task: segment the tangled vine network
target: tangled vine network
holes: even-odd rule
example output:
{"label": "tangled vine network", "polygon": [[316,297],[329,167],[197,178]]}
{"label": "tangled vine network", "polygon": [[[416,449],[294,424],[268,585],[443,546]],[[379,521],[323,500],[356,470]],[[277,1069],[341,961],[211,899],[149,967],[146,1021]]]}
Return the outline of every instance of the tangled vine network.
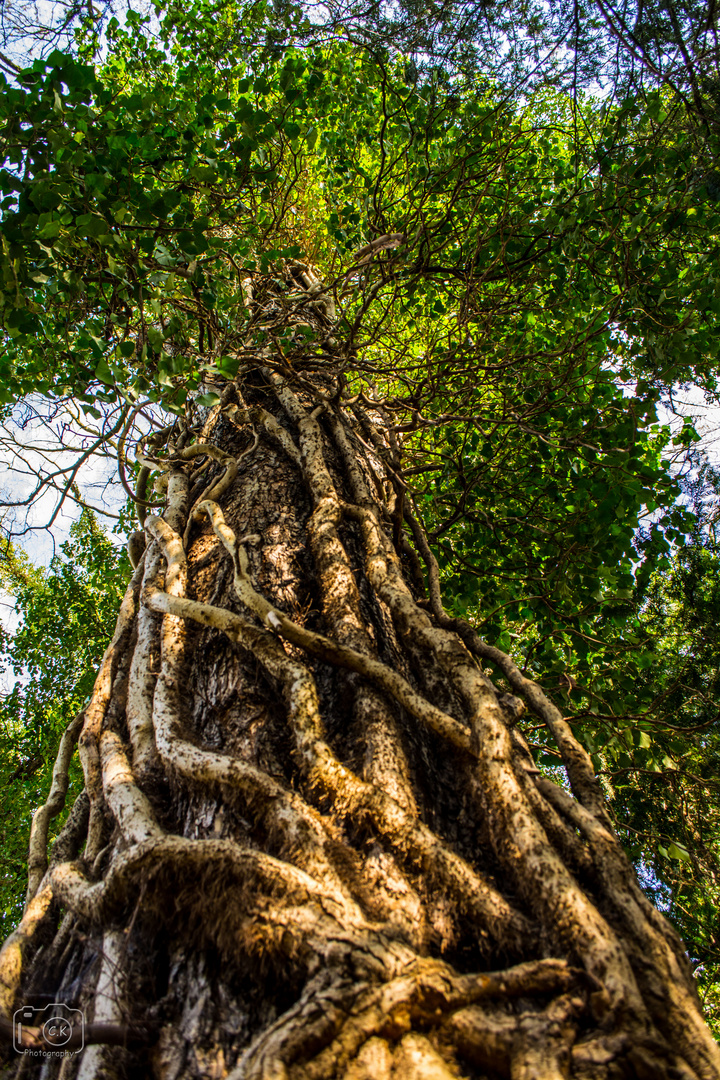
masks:
{"label": "tangled vine network", "polygon": [[[290,267],[286,294],[260,294],[246,281],[246,303],[263,326],[312,324],[325,342],[321,358],[303,364],[286,349],[245,350],[236,377],[219,381],[220,400],[197,424],[182,420],[138,437],[136,502],[143,527],[130,541],[135,568],[90,701],[62,738],[48,801],[33,818],[26,914],[0,954],[0,1006],[8,1017],[20,995],[87,993],[86,964],[101,956],[78,1077],[121,1075],[123,1054],[150,1054],[159,1075],[179,1075],[188,1027],[167,1022],[189,1008],[185,979],[211,986],[207,956],[239,974],[238,999],[263,1001],[257,981],[286,979],[286,1007],[274,1016],[257,1012],[239,1032],[230,1005],[192,999],[210,1018],[194,1039],[197,1072],[223,1048],[232,1080],[456,1076],[458,1064],[518,1080],[567,1076],[718,1077],[720,1057],[702,1019],[682,941],[643,894],[613,828],[590,759],[560,711],[511,659],[443,609],[439,571],[403,471],[401,434],[390,401],[348,388],[333,331],[333,299],[308,265]],[[570,789],[540,774],[522,731],[526,709],[551,735],[566,771]],[[86,784],[48,857],[48,825],[64,804],[70,758],[77,740]],[[179,954],[197,958],[191,975],[171,976]],[[26,1048],[42,1044],[38,1029],[24,1029]],[[135,417],[130,414],[121,437],[129,445]]]}

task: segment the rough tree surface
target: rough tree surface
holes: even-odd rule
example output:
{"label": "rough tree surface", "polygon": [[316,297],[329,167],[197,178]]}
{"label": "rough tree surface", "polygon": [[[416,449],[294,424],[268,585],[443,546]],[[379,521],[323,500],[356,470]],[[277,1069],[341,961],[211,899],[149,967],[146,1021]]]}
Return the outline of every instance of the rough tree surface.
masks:
{"label": "rough tree surface", "polygon": [[[365,396],[342,398],[330,338],[324,360],[298,374],[269,347],[222,385],[220,402],[194,430],[181,422],[141,444],[140,497],[168,496],[162,518],[151,505],[133,545],[138,563],[90,701],[63,741],[48,809],[35,814],[27,913],[0,956],[2,1006],[6,1016],[21,1002],[67,1001],[87,1011],[89,1044],[82,1054],[58,1059],[8,1058],[7,1076],[229,1078],[236,1080],[440,1080],[444,1078],[717,1078],[720,1054],[704,1024],[681,940],[643,895],[613,830],[589,759],[556,707],[511,662],[442,609],[438,572],[420,522],[411,515],[396,474],[398,447],[384,409]],[[570,779],[570,791],[541,776],[515,724],[527,707],[551,731]],[[77,733],[87,786],[45,862],[46,822],[62,800],[68,757]],[[319,302],[301,302],[309,271],[299,266],[288,284],[293,319],[322,322],[330,317]]]}

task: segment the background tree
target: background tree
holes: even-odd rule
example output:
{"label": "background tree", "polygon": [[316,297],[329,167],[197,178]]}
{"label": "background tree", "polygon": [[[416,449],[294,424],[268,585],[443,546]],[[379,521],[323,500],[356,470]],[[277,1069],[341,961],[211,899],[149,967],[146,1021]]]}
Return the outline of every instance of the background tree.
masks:
{"label": "background tree", "polygon": [[[0,581],[14,602],[20,625],[4,635],[2,658],[8,690],[0,706],[0,783],[2,787],[0,862],[0,912],[4,939],[22,917],[27,886],[27,851],[33,811],[47,800],[58,744],[70,717],[79,712],[90,696],[99,662],[112,634],[116,613],[129,576],[126,554],[115,549],[87,511],[71,528],[71,535],[46,571],[36,568],[17,549],[7,546],[0,561]],[[73,802],[82,789],[82,773],[76,761],[72,764],[68,794]],[[66,814],[52,824],[49,836],[54,837]]]}
{"label": "background tree", "polygon": [[[561,696],[586,674],[605,679],[599,630],[613,624],[642,667],[647,643],[623,601],[693,524],[666,462],[654,406],[680,377],[710,386],[715,372],[718,213],[686,150],[695,138],[656,90],[617,109],[588,101],[580,127],[573,103],[556,94],[514,106],[501,94],[468,92],[439,69],[418,80],[401,58],[337,41],[299,49],[287,38],[256,54],[227,43],[201,7],[153,43],[138,18],[110,26],[112,50],[99,71],[56,53],[6,87],[3,102],[3,393],[8,404],[30,393],[68,398],[108,432],[143,529],[131,544],[137,566],[83,718],[79,752],[86,784],[47,860],[44,842],[31,843],[28,909],[0,956],[0,991],[6,1016],[18,1001],[72,999],[94,1016],[78,1075],[289,1076],[613,1075],[718,1076],[718,1050],[702,1021],[684,946],[638,887],[581,737],[627,731],[627,717],[563,716],[541,685]],[[644,562],[637,571],[637,524],[652,516]],[[453,612],[442,607],[441,570]]]}

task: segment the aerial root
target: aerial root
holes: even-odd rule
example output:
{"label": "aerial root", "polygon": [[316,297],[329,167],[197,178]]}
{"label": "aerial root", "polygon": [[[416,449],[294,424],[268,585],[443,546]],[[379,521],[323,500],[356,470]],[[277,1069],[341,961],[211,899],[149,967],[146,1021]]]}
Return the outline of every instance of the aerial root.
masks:
{"label": "aerial root", "polygon": [[[27,906],[21,924],[8,938],[0,951],[0,1042],[15,1044],[18,1037],[16,1027],[10,1018],[17,1003],[16,999],[22,980],[24,959],[35,938],[38,931],[51,916],[54,901],[62,899],[58,885],[63,876],[63,868],[69,864],[61,864],[48,871],[36,895]],[[125,1025],[114,1022],[107,1009],[104,1015],[96,1015],[96,1022],[86,1024],[84,1028],[84,1044],[100,1044],[125,1045],[134,1038],[147,1042],[147,1032],[141,1029],[132,1029]],[[48,1049],[39,1029],[24,1025],[18,1041],[27,1049]],[[66,1048],[73,1049],[81,1045],[79,1032],[74,1032]]]}
{"label": "aerial root", "polygon": [[[137,776],[141,779],[152,774],[159,764],[154,738],[152,716],[152,704],[157,675],[152,670],[159,651],[159,628],[157,616],[142,604],[137,617],[137,636],[130,667],[125,715],[132,748],[132,763]],[[142,590],[159,585],[162,572],[162,554],[157,542],[151,542],[145,553],[145,569],[142,584]]]}
{"label": "aerial root", "polygon": [[288,431],[266,410],[261,407],[257,407],[253,410],[253,414],[266,430],[280,445],[286,454],[298,468],[302,469],[301,454]]}
{"label": "aerial root", "polygon": [[523,793],[534,816],[542,828],[553,847],[562,857],[573,871],[574,875],[580,877],[589,883],[594,883],[597,877],[597,870],[589,847],[550,801],[543,798],[535,783],[537,778],[520,769],[516,770]]}
{"label": "aerial root", "polygon": [[[564,790],[545,777],[534,777],[534,783],[549,803],[586,838],[596,869],[607,919],[626,936],[625,951],[633,964],[641,991],[645,992],[651,1015],[658,1029],[667,1035],[699,1076],[714,1077],[720,1070],[720,1049],[710,1035],[701,1015],[694,981],[681,940],[664,922],[640,890],[631,867],[615,835]],[[673,987],[672,995],[659,1002],[656,988],[651,980],[645,981],[650,956],[654,962],[652,970],[662,972],[667,984]]]}
{"label": "aerial root", "polygon": [[[325,462],[320,428],[313,414],[309,414],[289,388],[276,387],[277,397],[298,425],[302,452],[300,464],[313,497],[314,509],[307,526],[311,550],[320,585],[323,616],[336,642],[378,662],[377,652],[361,611],[359,592],[347,552],[338,534],[337,527],[342,517],[340,501]],[[397,701],[397,694],[385,687],[384,695],[366,684],[355,687],[354,716],[364,721],[356,726],[364,739],[372,774],[370,778],[391,795],[412,814],[416,813],[415,799],[409,779],[407,762],[397,737],[397,729],[386,701]]]}
{"label": "aerial root", "polygon": [[513,952],[527,946],[528,935],[532,934],[532,924],[509,904],[506,900],[460,857],[447,848],[432,831],[412,818],[388,795],[373,785],[361,780],[337,760],[322,738],[316,689],[310,671],[285,653],[277,639],[266,632],[252,627],[230,612],[160,592],[153,592],[144,599],[154,610],[173,614],[224,630],[230,638],[253,653],[273,676],[283,685],[304,769],[314,783],[333,793],[336,805],[356,815],[369,816],[382,836],[412,864],[420,864],[427,873],[447,887],[459,905],[481,921],[477,933],[491,935]]}
{"label": "aerial root", "polygon": [[468,625],[459,620],[450,620],[450,628],[455,628],[470,649],[475,655],[496,665],[505,677],[513,690],[526,700],[531,710],[545,723],[557,746],[568,774],[573,793],[579,802],[602,823],[611,827],[603,795],[588,753],[573,733],[572,729],[560,712],[537,685],[523,675],[512,659],[500,650],[487,645]]}
{"label": "aerial root", "polygon": [[[457,638],[453,636],[467,660],[446,640],[452,632],[451,622],[437,630],[428,625],[428,615],[415,605],[396,565],[397,557],[389,548],[375,512],[367,507],[343,506],[346,513],[360,522],[366,551],[366,572],[371,583],[388,605],[401,634],[427,638],[467,705],[477,704],[472,718],[473,734],[478,753],[478,774],[488,814],[494,826],[493,838],[498,858],[514,872],[517,886],[526,900],[538,913],[546,932],[565,948],[575,951],[604,984],[605,1007],[620,1016],[629,1009],[642,1025],[650,1020],[622,941],[628,930],[642,932],[650,945],[648,920],[639,917],[638,904],[630,900],[626,883],[613,901],[625,917],[609,923],[567,869],[566,860],[592,880],[604,874],[605,886],[622,878],[602,855],[602,847],[618,846],[607,824],[607,814],[603,805],[590,809],[563,792],[585,823],[582,843],[555,804],[539,802],[529,783],[529,770],[514,751],[508,725],[495,694]],[[699,1012],[689,1002],[672,1004],[683,1016],[683,1024],[700,1034]],[[575,757],[576,788],[589,779],[583,771],[583,752]],[[590,769],[591,790],[600,790]],[[557,911],[564,911],[562,927],[557,924]],[[678,1035],[683,1026],[678,1020]]]}
{"label": "aerial root", "polygon": [[[348,985],[321,975],[310,982],[297,1002],[247,1048],[228,1080],[256,1080],[268,1076],[287,1076],[289,1080],[324,1080],[341,1075],[347,1080],[377,1080],[369,1070],[373,1061],[380,1070],[379,1076],[392,1065],[396,1077],[414,1076],[441,1080],[456,1075],[437,1048],[454,1015],[467,1019],[469,1008],[479,1001],[502,1002],[508,1021],[502,1031],[510,1036],[507,1047],[512,1055],[518,1048],[518,1038],[534,1019],[536,1034],[546,1035],[545,1044],[550,1048],[551,1038],[562,1021],[586,1007],[583,994],[584,974],[555,959],[528,963],[503,971],[461,976],[441,961],[387,953],[385,957],[385,982],[377,979]],[[507,1012],[514,999],[536,996],[553,998],[543,1013]],[[429,1041],[433,1031],[439,1038],[436,1046]],[[574,997],[565,992],[575,986]]]}
{"label": "aerial root", "polygon": [[[324,740],[314,679],[306,667],[286,654],[276,637],[252,626],[228,611],[153,590],[142,599],[155,610],[173,616],[183,616],[223,630],[234,640],[253,654],[283,687],[304,771],[313,782],[333,794],[335,805],[360,816],[369,816],[382,836],[406,858],[418,863],[447,887],[460,906],[480,920],[479,933],[494,936],[512,951],[522,949],[532,925],[461,858],[451,851],[425,826],[417,822],[385,792],[359,778],[337,760]],[[164,547],[169,565],[173,562],[173,580],[179,581],[183,575],[184,556],[178,536],[173,537],[166,524],[154,519],[148,526]],[[261,616],[268,609],[275,611],[254,589],[245,570],[239,565],[236,575],[241,593]],[[224,543],[236,552],[239,546],[218,508],[210,506],[217,532]],[[301,634],[297,643],[321,638],[297,627]],[[178,693],[177,679],[169,674],[167,680],[168,692]],[[166,681],[161,674],[156,692],[156,706]],[[340,647],[328,642],[331,654]],[[296,626],[289,619],[280,625]],[[370,658],[359,656],[363,664]]]}
{"label": "aerial root", "polygon": [[225,470],[221,477],[202,493],[190,509],[183,538],[184,546],[188,544],[192,526],[199,521],[201,516],[197,511],[198,503],[207,498],[218,499],[229,489],[238,474],[240,461],[258,446],[258,437],[256,432],[254,440],[249,448],[236,458],[210,443],[205,442],[195,443],[190,446],[176,452],[172,458],[187,461],[199,456],[205,456],[224,465]]}
{"label": "aerial root", "polygon": [[137,785],[120,737],[114,732],[104,731],[100,738],[100,752],[103,787],[105,798],[119,826],[124,839],[129,844],[139,844],[146,840],[163,836],[164,831],[157,822],[149,800]]}
{"label": "aerial root", "polygon": [[380,986],[371,987],[354,1001],[344,1026],[335,1039],[303,1069],[309,1080],[317,1080],[349,1065],[365,1043],[375,1036],[395,1041],[414,1031],[441,1031],[452,1014],[480,1001],[498,1000],[508,1003],[518,998],[555,996],[572,987],[576,988],[575,1011],[585,1008],[583,990],[586,978],[584,973],[571,968],[564,961],[552,960],[529,962],[503,971],[461,976],[440,961],[415,959],[401,975]]}
{"label": "aerial root", "polygon": [[342,1080],[391,1080],[393,1069],[393,1053],[387,1041],[378,1037],[373,1037],[363,1044],[354,1060],[343,1075]]}
{"label": "aerial root", "polygon": [[[606,986],[608,1008],[622,1011],[628,1008],[640,1016],[646,1013],[629,963],[618,938],[566,868],[534,814],[525,783],[519,780],[507,721],[493,687],[486,680],[457,636],[448,630],[431,626],[428,615],[416,606],[402,578],[374,510],[358,506],[343,505],[346,513],[360,522],[366,553],[366,571],[370,582],[389,607],[401,634],[423,640],[444,666],[448,676],[472,712],[473,735],[478,757],[478,775],[490,819],[494,825],[493,839],[498,857],[511,871],[528,905],[537,911],[545,929],[556,941],[577,951],[591,972],[596,972]],[[557,911],[564,911],[563,927],[557,925]]]}
{"label": "aerial root", "polygon": [[48,865],[47,852],[47,838],[50,821],[61,812],[64,807],[69,783],[69,768],[74,750],[84,719],[82,711],[75,716],[62,735],[53,771],[50,791],[44,804],[35,811],[32,821],[29,845],[28,864],[28,883],[26,897],[26,907],[36,894]]}
{"label": "aerial root", "polygon": [[138,605],[144,564],[140,563],[135,571],[124,596],[112,640],[105,652],[94,686],[90,700],[84,711],[84,723],[79,738],[79,753],[85,779],[85,786],[90,802],[90,816],[85,854],[88,860],[94,859],[100,851],[103,842],[104,818],[101,771],[99,756],[99,737],[110,701],[115,677],[120,660],[126,649],[131,633]]}
{"label": "aerial root", "polygon": [[[151,608],[164,614],[162,633],[161,670],[156,686],[153,707],[153,722],[158,752],[165,765],[195,784],[216,784],[225,786],[243,795],[248,809],[256,820],[263,821],[271,837],[278,841],[283,852],[291,853],[304,869],[343,896],[350,907],[354,905],[327,852],[329,836],[327,825],[300,797],[259,768],[227,755],[197,747],[184,738],[180,721],[181,709],[181,671],[186,639],[185,617],[189,606],[193,609],[203,606],[185,599],[186,564],[184,550],[179,538],[162,519],[148,519],[148,530],[158,541],[168,563],[166,582],[170,581],[174,596],[150,586],[143,595],[143,601]],[[259,632],[227,611],[226,616],[245,632],[244,644],[251,652]],[[218,627],[217,620],[204,623]],[[209,611],[220,613],[222,609],[213,608]]]}
{"label": "aerial root", "polygon": [[563,994],[550,1002],[544,1009],[523,1008],[517,1012],[473,1004],[452,1014],[444,1023],[441,1032],[461,1054],[477,1067],[514,1080],[566,1080],[571,1049],[578,1030],[573,1022],[586,1007],[581,995]]}
{"label": "aerial root", "polygon": [[47,872],[33,899],[27,904],[22,919],[17,927],[8,937],[0,950],[0,1016],[8,1017],[12,1015],[16,997],[22,977],[24,960],[39,930],[50,916],[53,897],[52,877],[54,871]]}
{"label": "aerial root", "polygon": [[[602,897],[602,906],[609,925],[577,887],[560,860],[552,859],[561,873],[526,869],[523,880],[554,881],[560,888],[548,907],[565,911],[565,934],[585,963],[601,977],[620,1016],[628,1008],[636,1014],[638,1038],[649,1029],[648,1007],[659,1030],[672,1032],[672,1038],[698,1076],[715,1076],[720,1069],[720,1052],[703,1023],[682,945],[642,894],[627,859],[613,831],[600,786],[588,755],[557,708],[533,682],[525,678],[509,655],[486,644],[465,621],[449,617],[442,606],[438,566],[420,525],[408,514],[417,546],[427,564],[432,611],[440,627],[455,631],[475,657],[492,662],[547,727],[559,749],[575,798],[544,777],[517,772],[530,813],[529,834],[534,833],[533,820],[546,827],[542,835],[552,840],[569,864],[587,872],[587,855],[594,863],[589,877]],[[488,772],[487,792],[505,792],[497,807],[497,822],[511,850],[516,837],[520,847],[532,851],[533,844],[522,843],[522,831],[512,812],[511,783],[503,785],[493,781],[494,763],[511,754],[499,751],[504,738],[498,728],[490,752],[480,754],[480,772]],[[663,972],[668,985],[677,987],[671,999],[656,1006],[657,994],[645,981],[648,955]],[[530,790],[530,775],[546,806],[540,807]],[[632,973],[618,949],[619,944],[632,963]],[[638,986],[644,1005],[639,1009],[629,1003],[634,1000],[639,1003]],[[589,925],[596,926],[592,941],[586,936]],[[547,930],[552,932],[552,919],[543,918]]]}
{"label": "aerial root", "polygon": [[203,501],[198,508],[208,514],[215,532],[233,558],[235,589],[239,598],[251,612],[257,616],[265,626],[321,659],[360,674],[386,692],[411,714],[467,754],[471,753],[469,730],[452,717],[426,700],[399,674],[382,662],[296,624],[255,590],[250,577],[247,553],[225,522],[221,509],[213,502]]}
{"label": "aerial root", "polygon": [[[62,864],[49,871],[45,879],[50,896],[44,896],[47,905],[53,897],[92,924],[104,925],[121,915],[142,887],[145,913],[152,913],[157,896],[158,911],[167,916],[167,895],[184,897],[176,908],[181,930],[216,936],[232,954],[237,952],[239,925],[233,923],[234,914],[244,928],[257,912],[268,927],[274,922],[282,928],[282,938],[296,936],[300,945],[310,933],[317,947],[328,938],[354,934],[354,922],[342,898],[293,865],[229,840],[194,840],[168,835],[143,841],[117,855],[100,882],[91,882],[78,862]],[[231,888],[236,902],[228,910],[226,889]],[[309,915],[302,917],[303,905],[308,905]],[[361,918],[357,924],[361,930],[366,925]],[[292,917],[285,918],[284,911],[291,912]]]}
{"label": "aerial root", "polygon": [[401,1040],[394,1054],[393,1065],[395,1076],[401,1076],[407,1080],[455,1080],[456,1074],[426,1036],[412,1031]]}
{"label": "aerial root", "polygon": [[[696,1080],[704,1074],[694,1072],[682,1059],[678,1057],[664,1039],[624,1031],[611,1034],[593,1034],[576,1042],[570,1050],[571,1075],[579,1080],[603,1080],[608,1076],[622,1075],[643,1080]],[[622,1073],[617,1070],[624,1065]]]}
{"label": "aerial root", "polygon": [[628,904],[633,910],[632,924],[635,937],[655,946],[661,940],[665,948],[680,961],[683,971],[679,981],[687,983],[694,989],[694,981],[686,961],[684,944],[672,927],[663,918],[641,890],[629,861],[617,837],[612,830],[600,822],[566,791],[547,777],[533,776],[533,784],[544,798],[586,841],[600,878],[610,899],[626,894]]}
{"label": "aerial root", "polygon": [[[358,505],[351,506],[340,501],[325,463],[319,426],[286,386],[277,393],[281,401],[298,425],[306,476],[316,504],[315,517],[324,506],[331,506],[329,525],[334,533],[337,511],[341,510],[360,521],[366,549],[366,572],[377,593],[389,607],[401,635],[408,641],[426,640],[428,653],[439,659],[451,681],[468,707],[478,728],[478,738],[482,740],[494,726],[492,717],[486,722],[487,713],[497,713],[496,691],[476,669],[462,644],[445,628],[438,629],[432,626],[426,613],[417,606],[407,587],[378,520],[355,450],[338,415],[330,413],[330,422],[336,444],[341,452]],[[438,568],[421,528],[409,512],[405,515],[412,525],[416,541],[428,563],[432,604],[448,621],[441,603]],[[565,849],[571,848],[576,865],[589,869],[588,858],[581,845],[550,811],[542,815]],[[542,806],[530,791],[530,798],[538,811]]]}
{"label": "aerial root", "polygon": [[573,792],[580,802],[604,824],[610,824],[602,793],[589,756],[558,709],[547,697],[539,686],[524,676],[511,657],[500,650],[485,643],[465,620],[450,617],[443,606],[440,585],[439,566],[420,524],[409,511],[406,516],[411,527],[414,540],[427,567],[429,593],[433,614],[441,627],[456,631],[467,647],[475,656],[493,663],[502,673],[514,691],[526,700],[532,711],[545,723],[557,746],[568,774]]}
{"label": "aerial root", "polygon": [[263,823],[272,841],[293,857],[305,871],[323,880],[340,883],[325,850],[329,836],[326,825],[317,812],[312,810],[297,793],[290,791],[264,771],[237,758],[200,748],[183,738],[173,708],[169,707],[166,695],[161,693],[156,699],[155,717],[158,743],[162,759],[171,772],[181,776],[194,785],[219,786],[243,797],[246,810],[254,820]]}
{"label": "aerial root", "polygon": [[402,748],[400,730],[387,698],[367,683],[363,683],[355,688],[352,712],[355,729],[362,734],[365,745],[363,776],[368,781],[386,792],[400,805],[411,818],[417,818],[418,812],[406,756]]}
{"label": "aerial root", "polygon": [[103,844],[105,821],[105,809],[103,805],[103,783],[101,779],[98,740],[104,722],[119,664],[131,635],[138,604],[142,574],[142,563],[136,567],[133,577],[127,586],[112,639],[106,650],[98,672],[90,701],[85,707],[83,725],[78,742],[81,764],[85,779],[85,790],[90,800],[90,823],[87,827],[86,858],[90,860],[95,858]]}

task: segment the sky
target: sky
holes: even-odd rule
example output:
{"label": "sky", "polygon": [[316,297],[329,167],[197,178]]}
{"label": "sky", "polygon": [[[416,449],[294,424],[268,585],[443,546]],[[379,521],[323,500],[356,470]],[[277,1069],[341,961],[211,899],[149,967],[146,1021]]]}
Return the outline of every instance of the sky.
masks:
{"label": "sky", "polygon": [[[79,453],[88,453],[98,438],[98,423],[92,418],[64,409],[51,408],[38,397],[27,404],[16,406],[7,422],[0,424],[0,458],[3,468],[0,484],[0,512],[5,532],[38,564],[47,565],[79,513],[78,504],[70,497],[63,502],[60,489],[70,480]],[[96,510],[108,530],[112,530],[126,497],[118,480],[113,451],[95,453],[88,457],[77,475],[77,490],[84,501]],[[44,488],[30,505],[22,506],[23,501],[29,499],[38,486],[39,476],[44,482]]]}

